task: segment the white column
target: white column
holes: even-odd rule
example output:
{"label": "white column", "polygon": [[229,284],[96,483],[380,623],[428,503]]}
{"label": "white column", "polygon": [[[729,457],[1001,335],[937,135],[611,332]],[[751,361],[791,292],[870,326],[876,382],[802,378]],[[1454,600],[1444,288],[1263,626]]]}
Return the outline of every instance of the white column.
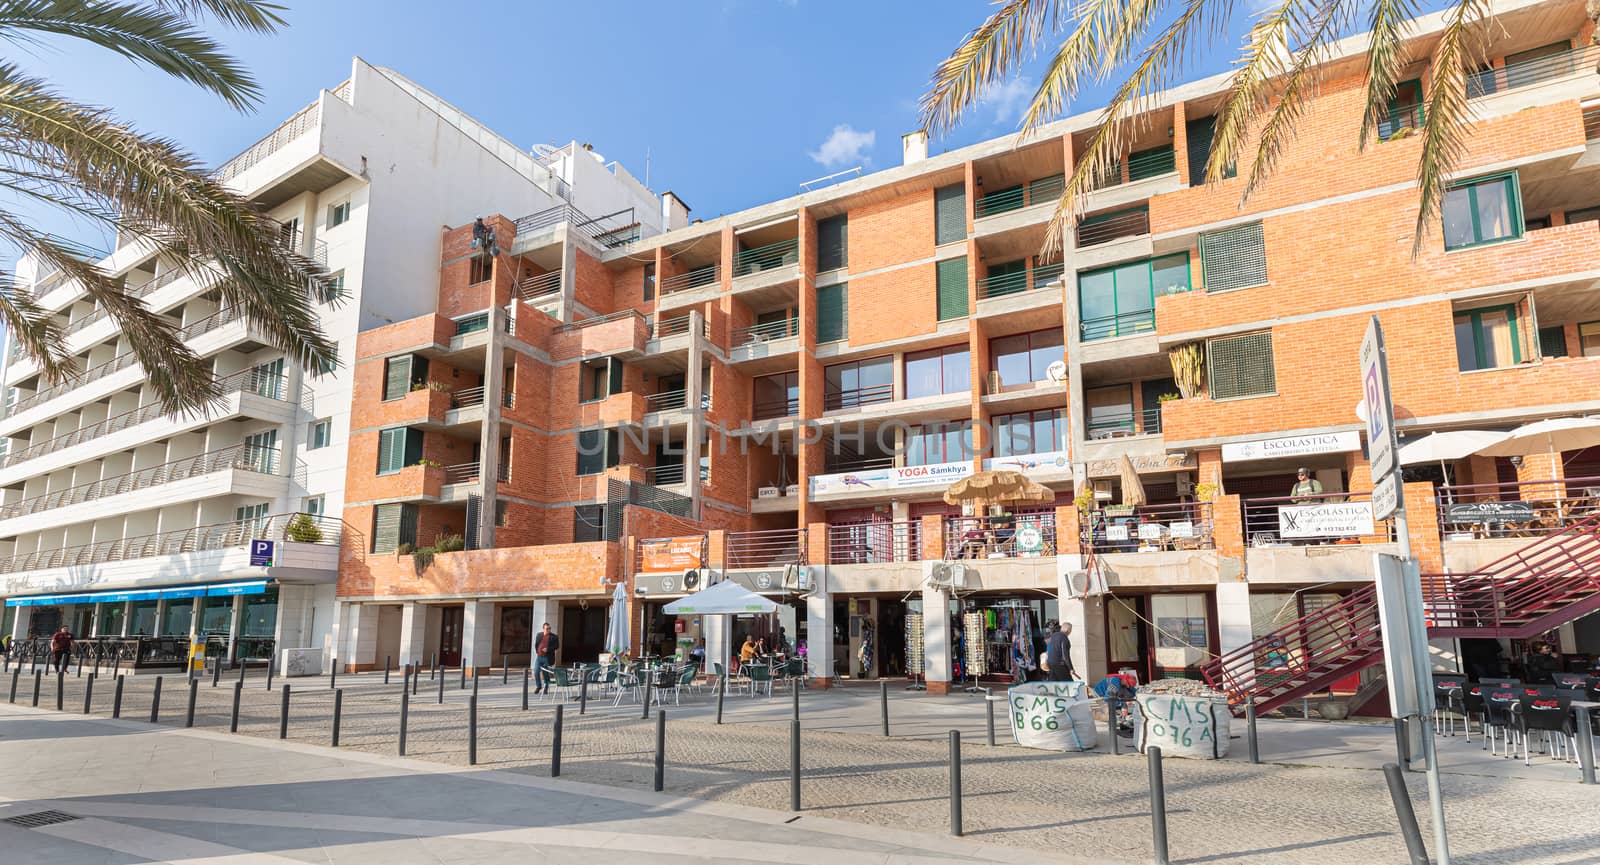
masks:
{"label": "white column", "polygon": [[375,665],[379,607],[375,604],[347,604],[346,613],[347,636],[341,641],[339,659],[343,670],[359,670],[364,666],[369,668]]}
{"label": "white column", "polygon": [[496,617],[496,604],[491,601],[465,601],[464,606],[462,655],[464,665],[470,668],[474,675],[489,668],[492,664],[493,630]]}
{"label": "white column", "polygon": [[[930,587],[925,582],[922,595],[924,642],[924,669],[929,693],[945,693],[951,680],[954,640],[950,625],[949,600],[943,589]],[[925,568],[930,567],[933,562],[923,562]]]}
{"label": "white column", "polygon": [[132,601],[123,602],[123,611],[121,619],[121,632],[119,636],[124,638],[129,637],[131,626]]}
{"label": "white column", "polygon": [[[525,647],[517,646],[502,646],[502,654],[521,653],[525,649],[529,656],[529,665],[533,664],[533,643],[541,632],[544,624],[549,623],[559,639],[564,641],[568,636],[561,633],[558,618],[559,602],[550,598],[537,598],[532,600],[530,616],[530,628],[531,632],[529,645]],[[556,659],[557,663],[561,663],[563,652],[558,648]]]}
{"label": "white column", "polygon": [[807,673],[812,678],[833,680],[834,676],[833,639],[834,617],[834,604],[830,592],[815,592],[806,598],[807,630]]}
{"label": "white column", "polygon": [[227,659],[233,659],[237,658],[236,649],[238,640],[241,635],[242,621],[245,599],[244,595],[237,595],[232,598],[229,625],[229,631],[227,647]]}
{"label": "white column", "polygon": [[102,611],[103,605],[100,603],[94,603],[94,611],[92,619],[93,623],[89,637],[96,637],[100,636]]}
{"label": "white column", "polygon": [[195,597],[190,604],[190,618],[189,633],[191,643],[199,639],[203,616],[204,597]]}
{"label": "white column", "polygon": [[32,607],[27,606],[18,606],[16,610],[13,626],[12,635],[13,640],[20,640],[28,638]]}
{"label": "white column", "polygon": [[156,604],[154,620],[151,630],[150,636],[158,637],[163,635],[166,610],[168,603],[165,599],[158,598]]}
{"label": "white column", "polygon": [[731,641],[731,617],[723,615],[702,616],[703,631],[706,641],[706,673],[715,674],[714,664],[721,664],[726,671],[729,667],[732,652]]}
{"label": "white column", "polygon": [[1216,591],[1219,643],[1219,653],[1224,656],[1250,643],[1254,639],[1249,599],[1249,584],[1241,581],[1225,582],[1217,583]]}
{"label": "white column", "polygon": [[414,602],[409,602],[402,605],[402,617],[399,652],[401,664],[421,665],[427,662],[428,653],[426,645],[427,606]]}
{"label": "white column", "polygon": [[1074,671],[1078,679],[1092,683],[1097,682],[1109,672],[1106,656],[1104,626],[1104,594],[1094,594],[1085,599],[1080,596],[1088,578],[1083,557],[1072,555],[1058,556],[1057,589],[1059,620],[1063,626],[1070,624],[1072,628],[1069,638],[1071,649],[1070,653]]}

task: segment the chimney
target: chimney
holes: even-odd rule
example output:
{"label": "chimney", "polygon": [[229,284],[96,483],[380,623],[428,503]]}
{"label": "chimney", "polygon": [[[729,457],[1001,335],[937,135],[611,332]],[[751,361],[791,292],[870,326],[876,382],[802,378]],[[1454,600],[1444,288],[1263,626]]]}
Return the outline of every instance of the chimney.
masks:
{"label": "chimney", "polygon": [[924,128],[902,135],[903,155],[903,165],[908,165],[925,160],[927,156],[928,133]]}
{"label": "chimney", "polygon": [[686,226],[688,222],[689,207],[673,191],[666,191],[661,195],[662,205],[661,218],[662,230],[667,231]]}

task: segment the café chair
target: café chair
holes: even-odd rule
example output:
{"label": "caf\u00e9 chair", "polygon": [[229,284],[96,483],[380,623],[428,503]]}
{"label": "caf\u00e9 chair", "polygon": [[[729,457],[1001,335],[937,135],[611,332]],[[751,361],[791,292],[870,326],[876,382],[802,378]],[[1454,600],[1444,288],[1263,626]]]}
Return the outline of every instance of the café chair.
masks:
{"label": "caf\u00e9 chair", "polygon": [[1543,733],[1546,753],[1564,760],[1571,760],[1576,754],[1577,743],[1571,701],[1554,695],[1524,693],[1520,696],[1516,717],[1521,735],[1525,766],[1530,764],[1529,747],[1533,732]]}

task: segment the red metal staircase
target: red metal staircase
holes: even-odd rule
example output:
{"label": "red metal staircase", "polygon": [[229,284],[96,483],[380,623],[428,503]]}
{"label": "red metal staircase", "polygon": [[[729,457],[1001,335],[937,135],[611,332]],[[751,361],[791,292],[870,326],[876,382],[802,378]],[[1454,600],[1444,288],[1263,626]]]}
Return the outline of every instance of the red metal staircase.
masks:
{"label": "red metal staircase", "polygon": [[[1430,638],[1528,638],[1600,609],[1600,517],[1575,524],[1470,573],[1422,575]],[[1366,584],[1333,604],[1259,638],[1203,666],[1201,672],[1211,686],[1226,693],[1237,706],[1254,700],[1258,711],[1267,711],[1324,688],[1383,659],[1375,587]]]}

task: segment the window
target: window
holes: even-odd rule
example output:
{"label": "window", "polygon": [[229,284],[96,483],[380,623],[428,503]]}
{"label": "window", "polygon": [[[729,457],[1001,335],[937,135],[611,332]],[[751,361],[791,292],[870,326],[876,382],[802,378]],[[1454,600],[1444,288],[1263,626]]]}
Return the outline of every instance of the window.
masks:
{"label": "window", "polygon": [[397,473],[405,467],[413,465],[422,459],[424,432],[407,426],[380,430],[377,466],[377,475],[384,475]]}
{"label": "window", "polygon": [[1444,241],[1446,250],[1463,248],[1520,237],[1523,229],[1517,175],[1513,173],[1483,178],[1454,186],[1445,192],[1442,208]]}
{"label": "window", "polygon": [[936,266],[937,312],[937,320],[942,321],[968,316],[967,278],[968,274],[967,261],[965,257],[961,257],[939,261]]}
{"label": "window", "polygon": [[1580,355],[1587,358],[1600,357],[1600,321],[1583,323],[1578,326],[1579,345]]}
{"label": "window", "polygon": [[315,516],[323,516],[326,512],[326,508],[325,495],[317,495],[303,498],[301,508],[301,512]]}
{"label": "window", "polygon": [[1562,41],[1505,56],[1505,72],[1507,87],[1512,88],[1527,86],[1569,74],[1574,71],[1574,60],[1570,42]]}
{"label": "window", "polygon": [[644,265],[643,274],[643,300],[648,301],[654,299],[656,292],[656,267],[654,262]]}
{"label": "window", "polygon": [[964,240],[966,236],[966,195],[964,183],[935,189],[935,244],[939,245]]}
{"label": "window", "polygon": [[798,414],[799,400],[798,372],[788,372],[778,374],[756,377],[753,383],[753,419],[765,419],[786,417]]}
{"label": "window", "polygon": [[1130,153],[1127,159],[1129,182],[1151,178],[1176,171],[1174,148],[1170,145]]}
{"label": "window", "polygon": [[573,542],[578,543],[597,542],[605,539],[605,505],[593,504],[595,505],[581,505],[574,508],[574,521]]}
{"label": "window", "polygon": [[845,340],[848,336],[848,294],[847,283],[833,284],[816,288],[817,309],[816,324],[817,330],[816,337],[818,344]]}
{"label": "window", "polygon": [[1276,392],[1274,358],[1270,330],[1238,336],[1212,339],[1208,342],[1209,378],[1211,396],[1215,400],[1271,395]]}
{"label": "window", "polygon": [[971,392],[971,370],[969,349],[964,345],[907,354],[905,358],[905,398],[910,399],[946,394]]}
{"label": "window", "polygon": [[494,511],[494,523],[496,527],[503,527],[507,526],[508,501],[504,499],[496,499]]}
{"label": "window", "polygon": [[373,509],[372,553],[396,552],[402,544],[415,547],[417,537],[418,509],[415,504],[404,503],[379,504]]}
{"label": "window", "polygon": [[1131,385],[1123,385],[1085,389],[1086,419],[1086,432],[1089,438],[1098,439],[1135,434],[1136,428],[1132,400]]}
{"label": "window", "polygon": [[1539,328],[1538,335],[1539,354],[1543,357],[1567,357],[1567,350],[1564,327],[1560,325]]}
{"label": "window", "polygon": [[1161,286],[1162,293],[1176,293],[1187,290],[1188,280],[1187,254],[1181,253],[1154,259],[1137,261],[1080,274],[1078,280],[1080,327],[1081,340],[1088,341],[1147,332],[1154,330],[1154,299],[1157,285]]}
{"label": "window", "polygon": [[618,430],[583,429],[577,432],[577,463],[576,474],[582,476],[602,473],[605,469],[617,465],[620,449],[620,435]]}
{"label": "window", "polygon": [[1588,221],[1600,219],[1600,206],[1596,206],[1577,210],[1571,210],[1566,212],[1565,221],[1568,225]]}
{"label": "window", "polygon": [[249,391],[270,399],[282,399],[284,387],[284,360],[280,358],[251,367],[249,380]]}
{"label": "window", "polygon": [[240,467],[260,473],[269,474],[275,473],[277,468],[277,451],[276,447],[277,431],[273,429],[248,435],[244,439],[244,445]]}
{"label": "window", "polygon": [[1203,283],[1206,291],[1211,293],[1262,285],[1268,282],[1267,260],[1265,254],[1263,225],[1258,222],[1221,231],[1202,234],[1199,240]]}
{"label": "window", "polygon": [[992,426],[995,432],[994,455],[998,457],[1022,456],[1064,450],[1064,430],[1060,413],[1053,409],[994,416]]}
{"label": "window", "polygon": [[933,465],[972,458],[971,421],[962,421],[921,424],[911,427],[907,434],[906,466]]}
{"label": "window", "polygon": [[[1215,134],[1217,119],[1215,115],[1188,121],[1186,125],[1187,150],[1190,176],[1189,180],[1190,186],[1200,186],[1204,184]],[[1225,179],[1236,176],[1236,165],[1229,165],[1221,176]]]}
{"label": "window", "polygon": [[1499,368],[1521,362],[1522,354],[1515,306],[1504,305],[1457,312],[1454,317],[1454,328],[1459,370],[1464,371]]}
{"label": "window", "polygon": [[1063,359],[1063,333],[1058,329],[1045,330],[991,339],[989,344],[990,354],[990,370],[999,374],[1001,386],[1048,381],[1047,371],[1051,363]]}
{"label": "window", "polygon": [[833,365],[825,367],[825,410],[854,408],[893,400],[893,378],[892,357],[880,357],[866,360]]}
{"label": "window", "polygon": [[493,277],[493,256],[479,254],[473,256],[470,261],[469,284],[476,284],[488,281]]}
{"label": "window", "polygon": [[279,230],[282,243],[293,251],[299,251],[302,238],[301,227],[301,221],[299,217],[294,217],[280,224]]}
{"label": "window", "polygon": [[348,222],[350,218],[351,206],[350,202],[348,200],[331,205],[328,212],[327,224],[329,228],[333,228]]}
{"label": "window", "polygon": [[413,390],[421,388],[426,382],[428,367],[428,359],[417,355],[403,355],[386,359],[382,399],[386,401],[400,399]]}
{"label": "window", "polygon": [[345,273],[341,271],[323,278],[323,289],[326,302],[331,302],[343,299],[345,295]]}
{"label": "window", "polygon": [[309,426],[307,444],[307,450],[314,450],[327,447],[331,442],[331,418],[324,418],[312,422]]}
{"label": "window", "polygon": [[237,507],[235,521],[239,523],[255,523],[258,527],[264,522],[268,515],[269,503],[264,502],[255,504]]}
{"label": "window", "polygon": [[1027,285],[1027,258],[1012,261],[996,263],[986,267],[986,276],[980,282],[980,296],[986,298],[997,297],[1026,291]]}
{"label": "window", "polygon": [[623,392],[623,379],[624,365],[622,361],[614,358],[602,358],[583,362],[580,367],[580,402],[590,402],[603,400],[612,395]]}
{"label": "window", "polygon": [[1408,129],[1415,130],[1421,128],[1425,121],[1422,87],[1419,78],[1398,83],[1393,97],[1389,100],[1387,115],[1378,125],[1377,132],[1380,140],[1387,140],[1400,131]]}
{"label": "window", "polygon": [[817,238],[818,242],[817,263],[817,271],[822,272],[845,268],[848,260],[848,215],[839,215],[817,221]]}

